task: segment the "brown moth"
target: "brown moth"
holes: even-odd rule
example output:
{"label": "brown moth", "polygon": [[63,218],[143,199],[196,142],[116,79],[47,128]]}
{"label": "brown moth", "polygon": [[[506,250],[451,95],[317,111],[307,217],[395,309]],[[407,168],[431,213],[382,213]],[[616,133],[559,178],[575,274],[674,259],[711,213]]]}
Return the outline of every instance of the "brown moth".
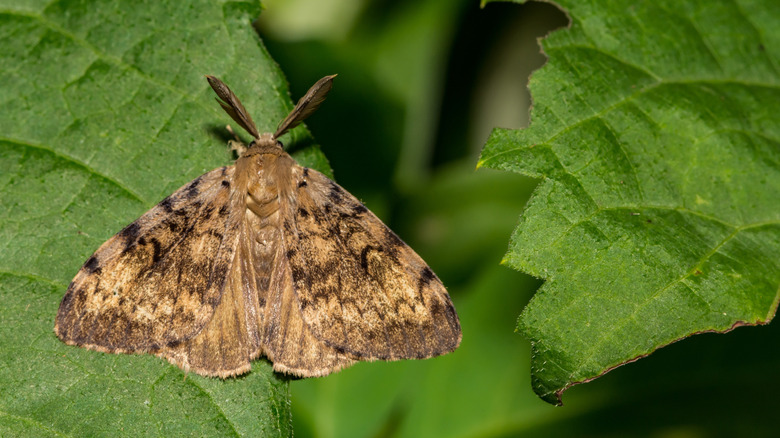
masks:
{"label": "brown moth", "polygon": [[55,333],[68,344],[111,353],[152,353],[200,375],[226,377],[248,372],[252,360],[264,354],[273,364],[274,370],[299,376],[323,376],[360,361],[428,358],[455,350],[462,338],[458,317],[443,285],[425,262],[357,199],[321,173],[298,165],[282,148],[278,138],[314,112],[331,88],[334,75],[318,80],[273,133],[260,134],[248,113],[232,91],[216,77],[206,76],[224,110],[255,138],[248,147],[238,146],[240,156],[234,164],[207,173],[186,184],[103,244],[85,263],[69,286],[56,316]]}

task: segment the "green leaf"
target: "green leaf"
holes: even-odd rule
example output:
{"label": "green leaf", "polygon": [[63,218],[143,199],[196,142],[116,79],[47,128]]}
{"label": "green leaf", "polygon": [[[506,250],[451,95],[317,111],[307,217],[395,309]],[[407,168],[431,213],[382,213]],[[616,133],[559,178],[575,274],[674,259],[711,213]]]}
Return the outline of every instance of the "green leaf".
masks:
{"label": "green leaf", "polygon": [[549,402],[560,402],[562,391],[695,333],[728,331],[740,325],[766,324],[776,312],[780,282],[780,49],[780,3],[763,1],[612,2],[594,1],[560,1],[571,17],[571,28],[555,32],[542,43],[550,61],[529,82],[534,104],[530,128],[518,131],[495,129],[484,148],[479,165],[543,178],[512,237],[504,263],[547,280],[523,312],[517,328],[533,342],[532,379],[535,392]]}
{"label": "green leaf", "polygon": [[[261,11],[258,1],[191,2],[71,1],[37,2],[5,0],[0,7],[0,36],[4,42],[0,57],[0,101],[5,109],[0,114],[0,303],[0,436],[144,436],[148,435],[247,436],[291,436],[288,381],[274,374],[268,361],[256,361],[250,374],[225,381],[184,373],[161,359],[147,355],[110,355],[64,345],[53,334],[53,320],[66,287],[84,260],[105,240],[177,188],[206,171],[231,162],[224,126],[231,121],[216,103],[203,75],[211,73],[222,78],[242,99],[261,130],[270,132],[292,107],[285,80],[250,25]],[[285,142],[297,145],[304,163],[329,172],[327,162],[303,126],[294,130]]]}

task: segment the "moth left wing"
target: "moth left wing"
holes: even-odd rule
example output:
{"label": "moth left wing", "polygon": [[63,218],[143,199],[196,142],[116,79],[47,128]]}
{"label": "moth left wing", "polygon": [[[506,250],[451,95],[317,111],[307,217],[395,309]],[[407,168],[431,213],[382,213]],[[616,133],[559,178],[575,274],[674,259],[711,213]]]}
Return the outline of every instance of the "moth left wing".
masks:
{"label": "moth left wing", "polygon": [[211,319],[220,301],[224,283],[232,261],[239,221],[230,207],[230,183],[234,169],[232,165],[209,172],[179,189],[107,241],[86,261],[69,286],[58,311],[54,331],[66,343],[106,352],[144,352],[159,353],[170,347],[174,347],[198,334]]}
{"label": "moth left wing", "polygon": [[358,360],[425,358],[450,352],[459,345],[461,338],[459,320],[448,294],[439,279],[419,256],[352,195],[319,172],[298,166],[293,166],[293,192],[283,222],[284,242],[292,276],[294,292],[304,323],[318,340],[343,355]]}

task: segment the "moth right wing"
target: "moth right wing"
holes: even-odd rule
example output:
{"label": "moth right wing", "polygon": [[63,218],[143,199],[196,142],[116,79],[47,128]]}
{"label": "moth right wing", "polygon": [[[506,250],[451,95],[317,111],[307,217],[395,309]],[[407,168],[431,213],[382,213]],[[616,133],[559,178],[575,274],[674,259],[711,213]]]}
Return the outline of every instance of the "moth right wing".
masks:
{"label": "moth right wing", "polygon": [[232,260],[239,221],[230,207],[230,183],[235,167],[228,166],[207,173],[179,189],[107,241],[87,260],[70,285],[60,305],[55,324],[55,333],[66,343],[106,352],[159,352],[195,336],[211,319],[219,302]]}
{"label": "moth right wing", "polygon": [[352,195],[319,172],[295,165],[293,172],[294,205],[290,205],[283,226],[286,250],[285,257],[290,266],[295,298],[306,327],[319,341],[346,358],[357,360],[391,360],[407,358],[426,358],[446,353],[456,349],[462,339],[459,320],[444,286],[422,259]]}

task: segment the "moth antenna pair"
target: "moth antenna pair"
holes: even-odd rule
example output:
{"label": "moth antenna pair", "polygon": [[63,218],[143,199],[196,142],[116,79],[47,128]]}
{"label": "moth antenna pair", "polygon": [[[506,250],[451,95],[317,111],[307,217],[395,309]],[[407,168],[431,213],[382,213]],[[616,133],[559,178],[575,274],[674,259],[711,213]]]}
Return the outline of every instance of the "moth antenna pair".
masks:
{"label": "moth antenna pair", "polygon": [[[293,110],[281,121],[272,137],[277,139],[298,125],[316,111],[332,88],[332,82],[336,74],[323,77],[317,81],[297,103]],[[230,117],[256,139],[260,138],[259,132],[250,115],[237,97],[224,82],[214,76],[206,75],[208,82],[218,96],[217,101]]]}

